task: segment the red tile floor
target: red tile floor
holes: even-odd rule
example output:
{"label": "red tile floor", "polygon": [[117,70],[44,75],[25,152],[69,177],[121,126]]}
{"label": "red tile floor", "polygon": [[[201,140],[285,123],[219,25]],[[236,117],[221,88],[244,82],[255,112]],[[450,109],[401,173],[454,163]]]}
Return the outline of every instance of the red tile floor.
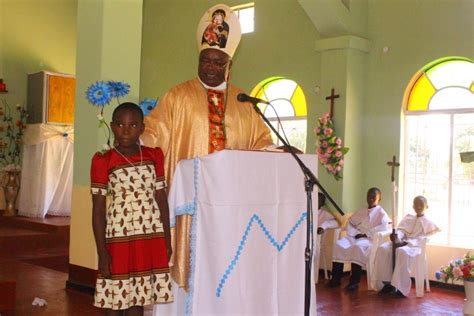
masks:
{"label": "red tile floor", "polygon": [[[0,216],[0,280],[16,280],[16,306],[14,311],[0,311],[0,316],[15,315],[21,316],[32,315],[103,315],[102,311],[92,306],[92,296],[71,290],[66,290],[65,285],[67,278],[68,248],[64,244],[64,240],[55,245],[51,240],[50,232],[42,227],[31,227],[27,225],[14,223],[10,220],[5,221]],[[358,292],[349,293],[342,289],[328,289],[324,287],[324,279],[316,287],[318,315],[462,315],[464,292],[435,287],[421,299],[416,298],[413,289],[408,298],[395,298],[377,295],[377,293],[367,291],[365,278]],[[48,218],[44,220],[26,220],[43,224],[60,226],[66,230],[69,222],[67,218]],[[31,306],[35,297],[43,298],[49,303],[45,307]],[[147,308],[145,312],[147,316],[152,314],[151,308]],[[54,234],[65,234],[60,228]],[[43,243],[41,239],[46,239],[48,243]]]}
{"label": "red tile floor", "polygon": [[408,298],[399,298],[386,295],[380,295],[376,292],[367,290],[367,284],[364,277],[359,290],[355,292],[347,292],[344,288],[330,289],[326,288],[323,283],[316,286],[317,298],[317,311],[318,315],[375,315],[380,316],[389,315],[393,316],[404,315],[463,315],[462,311],[464,300],[464,293],[460,291],[431,286],[431,293],[425,293],[424,298],[416,298],[414,286]]}

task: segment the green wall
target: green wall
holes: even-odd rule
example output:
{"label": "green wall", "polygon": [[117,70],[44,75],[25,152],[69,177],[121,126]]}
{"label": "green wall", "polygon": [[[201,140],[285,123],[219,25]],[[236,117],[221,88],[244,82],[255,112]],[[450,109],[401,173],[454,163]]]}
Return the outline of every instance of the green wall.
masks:
{"label": "green wall", "polygon": [[[378,185],[383,191],[383,206],[389,211],[391,203],[390,169],[386,164],[394,154],[399,158],[400,146],[401,104],[404,92],[411,77],[422,67],[432,61],[441,57],[455,55],[474,58],[474,43],[473,38],[474,24],[473,20],[474,0],[420,0],[416,1],[400,0],[370,0],[368,12],[368,36],[373,45],[369,57],[367,88],[367,101],[363,117],[364,134],[363,149],[365,156],[360,167],[365,175],[361,179],[364,188]],[[414,196],[422,192],[410,192],[410,195]],[[389,49],[387,53],[382,52],[386,45]],[[360,196],[365,196],[365,192],[360,191]]]}
{"label": "green wall", "polygon": [[45,70],[73,74],[75,73],[76,40],[76,14],[77,0],[0,0],[0,78],[4,79],[8,86],[9,93],[2,96],[12,103],[21,103],[26,102],[27,74]]}
{"label": "green wall", "polygon": [[[79,0],[78,10],[77,67],[75,122],[75,140],[74,185],[89,185],[90,181],[89,171],[91,159],[94,153],[103,149],[102,145],[108,142],[103,129],[98,129],[97,115],[100,109],[89,104],[85,97],[85,92],[90,85],[97,81],[122,81],[131,85],[130,93],[120,101],[138,102],[139,97],[142,14],[142,0],[125,1],[107,0]],[[113,110],[119,103],[114,99],[104,109],[104,120],[110,123]]]}
{"label": "green wall", "polygon": [[364,178],[364,172],[360,167],[363,162],[366,155],[363,149],[364,140],[363,135],[363,127],[364,107],[366,103],[366,97],[365,88],[367,85],[367,73],[368,53],[356,50],[351,50],[348,54],[347,80],[346,91],[347,98],[345,104],[345,117],[344,136],[345,146],[351,148],[345,159],[343,186],[343,197],[342,201],[345,212],[351,212],[366,204],[365,193],[367,187],[359,180]]}

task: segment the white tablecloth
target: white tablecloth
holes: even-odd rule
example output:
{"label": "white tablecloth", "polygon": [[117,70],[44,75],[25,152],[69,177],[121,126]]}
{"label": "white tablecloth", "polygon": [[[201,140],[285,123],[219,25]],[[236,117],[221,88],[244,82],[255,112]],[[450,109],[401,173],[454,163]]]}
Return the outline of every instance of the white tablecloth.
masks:
{"label": "white tablecloth", "polygon": [[[296,162],[289,154],[245,151],[222,151],[205,157],[179,162],[169,196],[172,226],[176,215],[193,214],[191,244],[191,264],[190,289],[188,293],[175,289],[175,304],[155,306],[154,315],[186,314],[203,315],[304,315],[304,278],[305,272],[304,255],[306,232],[306,195],[304,187],[304,176]],[[316,175],[317,160],[315,155],[300,155],[300,157]],[[314,283],[312,278],[311,314],[316,314]],[[313,194],[313,210],[317,213],[317,186]],[[316,221],[312,227],[317,227]]]}
{"label": "white tablecloth", "polygon": [[20,194],[19,193],[18,211],[19,215],[31,217],[45,217],[47,214],[59,216],[70,216],[72,192],[73,168],[73,127],[44,124],[29,124],[25,130],[22,164]]}

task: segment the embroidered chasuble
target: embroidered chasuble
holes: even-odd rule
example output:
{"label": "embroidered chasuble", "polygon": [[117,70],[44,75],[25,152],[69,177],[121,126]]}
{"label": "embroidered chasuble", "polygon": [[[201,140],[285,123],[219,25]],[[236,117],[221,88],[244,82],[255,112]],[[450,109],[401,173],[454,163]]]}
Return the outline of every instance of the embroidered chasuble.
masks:
{"label": "embroidered chasuble", "polygon": [[[141,138],[145,145],[152,147],[159,147],[163,150],[165,157],[165,171],[168,187],[171,187],[172,180],[177,163],[181,160],[202,156],[224,149],[262,149],[272,144],[271,134],[268,128],[249,103],[244,103],[237,101],[237,95],[243,91],[228,83],[228,91],[206,90],[197,78],[175,86],[162,97],[158,106],[145,119],[145,131]],[[172,231],[173,240],[172,275],[178,285],[187,289],[187,281],[189,273],[189,238],[191,226],[191,215],[181,215],[176,218],[176,225]]]}

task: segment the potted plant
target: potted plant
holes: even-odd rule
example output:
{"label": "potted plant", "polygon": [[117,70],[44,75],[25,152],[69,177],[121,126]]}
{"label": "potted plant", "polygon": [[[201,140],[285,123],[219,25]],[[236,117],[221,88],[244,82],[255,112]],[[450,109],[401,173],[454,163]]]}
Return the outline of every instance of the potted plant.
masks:
{"label": "potted plant", "polygon": [[465,290],[466,297],[466,301],[464,305],[464,314],[470,315],[474,315],[474,254],[470,254],[468,251],[463,257],[449,262],[448,265],[444,266],[437,272],[435,274],[436,279],[447,283],[450,279],[452,283],[456,280],[463,281]]}

